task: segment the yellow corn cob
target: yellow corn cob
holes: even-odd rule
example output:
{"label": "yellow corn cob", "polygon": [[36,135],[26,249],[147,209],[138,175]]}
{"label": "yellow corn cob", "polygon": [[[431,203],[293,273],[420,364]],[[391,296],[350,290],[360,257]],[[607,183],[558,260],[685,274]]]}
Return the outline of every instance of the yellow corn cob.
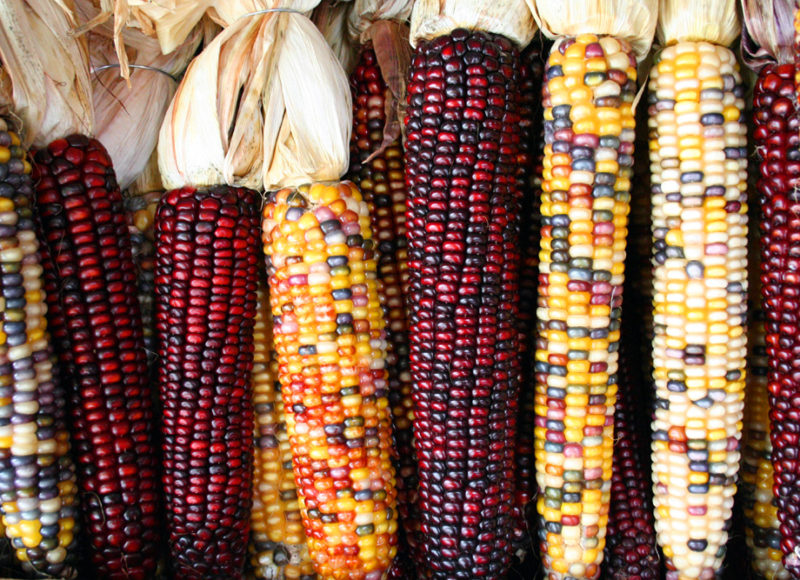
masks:
{"label": "yellow corn cob", "polygon": [[253,496],[250,549],[251,563],[255,578],[275,580],[316,578],[308,551],[292,470],[291,452],[278,380],[277,360],[274,354],[269,298],[265,288],[259,288],[254,333],[253,397],[255,417]]}
{"label": "yellow corn cob", "polygon": [[714,578],[723,560],[735,490],[744,395],[746,338],[744,330],[747,290],[746,128],[742,122],[743,92],[735,56],[729,49],[707,42],[682,41],[663,48],[650,74],[650,144],[653,200],[652,221],[654,244],[654,327],[653,360],[656,394],[652,449],[656,530],[667,561],[668,579]]}
{"label": "yellow corn cob", "polygon": [[385,327],[377,291],[377,269],[368,208],[354,184],[346,182],[332,185],[315,184],[273,193],[264,210],[263,237],[269,270],[270,298],[274,320],[273,330],[299,502],[310,551],[317,573],[324,579],[379,580],[388,570],[396,553],[397,533],[396,492],[391,459],[391,426],[385,365]]}
{"label": "yellow corn cob", "polygon": [[547,63],[543,101],[546,138],[541,209],[540,291],[537,328],[535,445],[537,480],[541,492],[537,506],[541,519],[542,557],[550,580],[599,577],[609,510],[613,447],[613,416],[617,390],[616,378],[627,221],[629,211],[635,125],[632,105],[636,89],[636,61],[627,42],[589,34],[556,41]]}
{"label": "yellow corn cob", "polygon": [[790,575],[782,564],[779,524],[773,491],[773,469],[771,461],[771,451],[767,381],[768,365],[767,361],[763,313],[757,310],[749,334],[751,343],[749,360],[750,370],[748,377],[744,421],[741,478],[741,491],[744,497],[743,507],[747,545],[751,552],[751,566],[758,577],[767,580],[789,580]]}

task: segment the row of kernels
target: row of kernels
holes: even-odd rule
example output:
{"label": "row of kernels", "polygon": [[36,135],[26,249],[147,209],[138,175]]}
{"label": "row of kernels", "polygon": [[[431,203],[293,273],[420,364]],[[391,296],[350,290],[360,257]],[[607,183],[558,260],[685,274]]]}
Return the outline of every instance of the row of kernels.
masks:
{"label": "row of kernels", "polygon": [[[288,434],[292,450],[294,473],[310,553],[318,574],[326,578],[379,579],[390,565],[397,549],[394,475],[391,463],[391,431],[385,364],[385,333],[377,293],[374,243],[371,238],[368,207],[353,184],[346,183],[330,185],[316,184],[274,193],[264,210],[263,240],[269,268],[274,337]],[[317,254],[307,252],[309,240],[322,240]]]}
{"label": "row of kernels", "polygon": [[630,182],[633,160],[633,102],[636,86],[636,64],[627,44],[610,37],[586,35],[558,41],[551,51],[545,72],[544,113],[546,138],[541,209],[542,218],[536,364],[536,428],[537,478],[542,494],[538,503],[544,564],[551,580],[569,577],[599,577],[609,508],[613,449],[613,412],[616,395],[617,356]]}
{"label": "row of kernels", "polygon": [[[745,338],[743,329],[746,294],[746,145],[744,128],[740,121],[743,94],[733,53],[706,43],[683,43],[663,49],[651,80],[650,117],[653,196],[654,274],[654,323],[653,360],[656,388],[653,451],[656,528],[668,563],[669,577],[705,577],[714,574],[721,564],[735,485],[743,399]],[[693,152],[699,143],[684,136],[697,135],[702,141],[702,155],[696,162]]]}

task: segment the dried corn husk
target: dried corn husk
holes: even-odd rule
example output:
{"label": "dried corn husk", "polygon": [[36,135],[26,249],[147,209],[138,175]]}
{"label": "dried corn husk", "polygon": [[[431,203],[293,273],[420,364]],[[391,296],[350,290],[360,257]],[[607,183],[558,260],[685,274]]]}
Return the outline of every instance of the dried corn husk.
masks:
{"label": "dried corn husk", "polygon": [[357,64],[359,50],[358,41],[354,42],[347,33],[348,15],[352,8],[352,2],[336,0],[323,0],[313,12],[312,20],[321,32],[336,56],[346,73],[350,75]]}
{"label": "dried corn husk", "polygon": [[787,64],[792,62],[794,57],[793,51],[794,31],[793,19],[795,8],[795,0],[742,0],[743,17],[744,23],[741,45],[742,56],[745,62],[749,67],[758,72],[766,65],[770,63]]}
{"label": "dried corn husk", "polygon": [[739,34],[740,28],[736,4],[736,0],[660,0],[659,9],[657,36],[662,45],[680,41],[705,41],[725,46],[729,46]]}
{"label": "dried corn husk", "polygon": [[11,98],[14,114],[20,119],[24,146],[44,147],[51,141],[71,133],[91,134],[94,126],[92,106],[88,51],[85,39],[71,34],[76,24],[73,0],[1,0],[0,5],[0,58],[11,84]]}
{"label": "dried corn husk", "polygon": [[154,149],[144,168],[139,174],[133,183],[131,183],[127,189],[127,197],[139,197],[154,192],[159,192],[163,190],[162,181],[158,167],[158,157],[157,150]]}
{"label": "dried corn husk", "polygon": [[[118,0],[114,0],[114,10],[115,27],[120,27],[125,25],[139,27],[147,36],[157,36],[163,53],[167,54],[175,50],[179,45],[183,44],[206,13],[218,0]],[[100,0],[105,3],[112,0]],[[219,0],[225,2],[234,0]]]}
{"label": "dried corn husk", "polygon": [[221,26],[226,27],[232,24],[245,15],[267,10],[290,10],[309,15],[314,8],[319,4],[320,0],[217,0],[208,13],[211,18]]}
{"label": "dried corn husk", "polygon": [[536,30],[536,26],[524,0],[415,0],[411,16],[410,43],[415,49],[419,40],[428,40],[447,34],[457,28],[476,29],[502,35],[513,41],[522,49],[531,41]]}
{"label": "dried corn husk", "polygon": [[159,167],[165,187],[174,188],[188,184],[203,186],[223,183],[267,190],[309,182],[338,179],[348,168],[351,121],[351,99],[347,77],[320,33],[309,19],[299,13],[273,12],[238,19],[220,33],[191,64],[168,110],[159,138]]}
{"label": "dried corn husk", "polygon": [[586,33],[611,36],[628,41],[631,45],[637,58],[640,62],[647,56],[652,43],[658,17],[658,0],[562,0],[555,2],[551,0],[526,0],[537,23],[543,32],[550,38],[561,36],[575,36]]}
{"label": "dried corn husk", "polygon": [[403,23],[409,19],[414,0],[355,0],[353,6],[348,15],[348,30],[351,40],[365,44],[370,40],[369,29],[372,24],[382,20],[386,21],[391,20]]}
{"label": "dried corn husk", "polygon": [[[120,187],[126,189],[143,170],[156,146],[158,131],[178,83],[176,79],[188,65],[202,38],[202,30],[197,26],[187,40],[169,55],[162,55],[157,39],[146,36],[139,30],[126,28],[119,34],[110,18],[94,25],[87,33],[93,77],[95,121],[95,137],[103,143],[112,158]],[[80,18],[90,23],[102,8],[92,0],[78,0],[76,5]],[[135,66],[151,67],[156,70],[132,68],[127,81],[121,77],[121,65],[117,57],[120,47],[124,51],[125,59]]]}

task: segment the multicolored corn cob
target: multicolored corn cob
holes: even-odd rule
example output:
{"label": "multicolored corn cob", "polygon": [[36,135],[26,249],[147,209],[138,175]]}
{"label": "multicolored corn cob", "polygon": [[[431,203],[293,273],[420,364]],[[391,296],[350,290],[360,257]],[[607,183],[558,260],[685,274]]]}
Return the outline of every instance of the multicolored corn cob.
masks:
{"label": "multicolored corn cob", "polygon": [[519,220],[521,197],[518,162],[521,137],[518,78],[519,54],[510,40],[491,33],[459,29],[430,41],[417,43],[408,84],[406,171],[408,187],[407,221],[411,363],[415,417],[414,432],[419,472],[419,507],[421,522],[420,576],[436,578],[499,578],[510,566],[514,517],[514,455],[520,372],[520,344],[518,324]]}
{"label": "multicolored corn cob", "polygon": [[69,453],[70,442],[66,426],[65,394],[54,368],[55,358],[49,343],[42,269],[32,210],[33,186],[30,176],[31,168],[18,137],[0,116],[0,292],[3,298],[0,313],[0,502],[4,532],[25,572],[38,576],[72,578],[76,576],[74,542],[78,512],[78,501],[74,466]]}
{"label": "multicolored corn cob", "polygon": [[774,490],[782,540],[781,545],[787,567],[794,575],[800,574],[800,475],[797,453],[800,441],[795,430],[796,418],[794,409],[799,383],[797,378],[798,360],[800,353],[800,329],[797,316],[800,305],[800,277],[796,275],[797,251],[800,247],[800,196],[797,191],[800,181],[800,117],[794,103],[795,86],[793,65],[769,65],[762,69],[754,90],[754,139],[760,160],[759,178],[756,185],[763,214],[761,245],[761,291],[766,319],[766,340],[770,371],[768,377],[772,449],[771,458],[774,469]]}
{"label": "multicolored corn cob", "polygon": [[749,371],[746,390],[741,468],[739,488],[743,498],[743,511],[747,546],[750,551],[750,562],[755,576],[767,580],[788,580],[791,576],[782,564],[781,539],[779,527],[778,510],[773,492],[774,472],[771,461],[772,449],[770,438],[768,394],[768,362],[765,335],[764,311],[758,309],[753,314],[749,333],[750,351],[748,359]]}
{"label": "multicolored corn cob", "polygon": [[613,442],[613,414],[617,391],[618,350],[627,227],[633,159],[634,123],[633,103],[636,90],[636,61],[628,43],[609,37],[588,34],[573,38],[560,38],[553,47],[545,69],[544,104],[545,151],[541,211],[542,217],[536,363],[536,443],[541,548],[544,565],[550,579],[598,577],[603,556],[611,490]]}
{"label": "multicolored corn cob", "polygon": [[534,376],[534,356],[536,345],[536,322],[540,218],[540,209],[544,147],[541,100],[541,88],[544,66],[542,37],[538,36],[521,54],[519,71],[520,101],[520,123],[523,130],[520,161],[521,173],[522,209],[520,223],[521,263],[519,278],[520,297],[518,318],[520,327],[521,375],[525,379],[520,382],[519,404],[515,456],[515,503],[517,507],[519,520],[515,527],[515,552],[521,556],[528,551],[535,536],[531,530],[535,523],[535,502],[536,492],[534,441],[535,385],[529,378]]}
{"label": "multicolored corn cob", "polygon": [[391,459],[391,422],[387,383],[384,322],[379,302],[375,245],[371,234],[369,208],[354,185],[347,182],[329,185],[315,184],[274,192],[264,209],[263,238],[268,267],[274,339],[279,365],[279,375],[299,499],[310,553],[318,574],[322,579],[379,580],[388,572],[397,550],[396,490]]}
{"label": "multicolored corn cob", "polygon": [[285,413],[278,380],[278,365],[273,346],[270,302],[266,288],[259,284],[254,329],[253,399],[255,418],[253,493],[253,504],[251,517],[250,562],[255,578],[273,580],[311,580],[316,578],[308,551],[292,468],[291,450],[286,427]]}
{"label": "multicolored corn cob", "polygon": [[165,193],[158,206],[155,224],[156,252],[156,324],[160,359],[158,374],[163,420],[162,424],[163,480],[166,503],[169,553],[176,578],[240,578],[246,555],[252,493],[253,407],[251,387],[253,360],[253,335],[259,262],[257,193],[247,189],[216,186],[205,189],[186,187]]}
{"label": "multicolored corn cob", "polygon": [[641,459],[642,446],[637,428],[637,415],[642,409],[637,391],[642,382],[639,377],[638,344],[633,340],[636,334],[628,331],[630,324],[625,324],[625,338],[621,344],[618,375],[618,393],[614,414],[614,449],[610,507],[607,540],[605,550],[604,577],[610,580],[657,580],[660,576],[660,564],[657,552],[652,503],[650,470]]}
{"label": "multicolored corn cob", "polygon": [[35,153],[36,208],[40,229],[48,308],[48,324],[54,337],[65,382],[69,390],[71,428],[84,519],[94,578],[146,579],[154,574],[158,552],[158,509],[159,499],[156,451],[152,442],[153,420],[140,313],[136,293],[136,278],[122,199],[107,152],[98,141],[79,135],[70,135]]}
{"label": "multicolored corn cob", "polygon": [[125,197],[125,206],[127,211],[132,248],[132,255],[137,271],[138,297],[143,325],[143,333],[145,345],[148,355],[148,365],[154,367],[156,358],[157,348],[155,333],[154,298],[155,292],[154,279],[155,257],[154,234],[154,224],[156,208],[162,192],[153,192],[143,195]]}
{"label": "multicolored corn cob", "polygon": [[652,449],[656,531],[666,559],[668,579],[714,578],[724,557],[738,468],[745,377],[747,272],[746,128],[743,123],[744,93],[735,56],[729,49],[707,42],[682,41],[665,46],[650,73],[649,117],[653,204],[654,326],[653,360],[656,391]]}
{"label": "multicolored corn cob", "polygon": [[[395,452],[394,464],[397,477],[397,504],[401,526],[401,548],[396,561],[398,565],[417,549],[419,522],[416,506],[418,485],[416,459],[413,443],[413,407],[405,297],[408,287],[406,229],[406,190],[402,144],[397,139],[376,156],[384,139],[384,128],[387,121],[386,106],[388,88],[382,77],[375,53],[370,46],[365,46],[350,80],[353,96],[354,127],[351,142],[351,163],[349,175],[371,207],[372,227],[377,244],[378,278],[380,282],[378,291],[386,322],[388,380]],[[404,549],[404,542],[408,544],[409,550]],[[402,562],[407,567],[412,562]]]}

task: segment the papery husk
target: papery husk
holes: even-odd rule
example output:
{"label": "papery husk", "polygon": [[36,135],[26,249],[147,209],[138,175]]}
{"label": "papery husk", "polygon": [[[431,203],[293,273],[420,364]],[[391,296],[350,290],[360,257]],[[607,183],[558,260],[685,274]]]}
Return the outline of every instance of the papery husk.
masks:
{"label": "papery husk", "polygon": [[661,0],[659,6],[659,14],[657,30],[658,41],[663,45],[683,41],[704,41],[728,47],[740,33],[740,26],[736,4],[736,0]]}
{"label": "papery husk", "polygon": [[217,0],[208,13],[211,19],[223,27],[227,27],[245,15],[270,9],[292,10],[308,16],[320,2],[320,0]]}
{"label": "papery husk", "polygon": [[793,47],[795,31],[793,21],[796,2],[792,0],[742,0],[743,18],[743,27],[741,43],[741,51],[744,62],[752,69],[758,72],[769,63],[786,64],[792,63],[794,56]]}
{"label": "papery husk", "polygon": [[23,146],[44,147],[52,141],[72,133],[92,134],[94,125],[87,44],[84,38],[72,35],[76,22],[72,0],[1,0],[0,5],[0,60],[11,83],[11,98],[14,114],[20,119]]}
{"label": "papery husk", "polygon": [[387,85],[389,96],[385,101],[385,109],[386,119],[383,132],[384,136],[380,147],[367,158],[366,162],[379,155],[401,136],[405,108],[406,90],[406,76],[411,64],[412,54],[408,41],[409,33],[409,27],[402,23],[390,20],[379,20],[371,25],[364,33],[365,43],[370,45],[375,53],[382,78]]}
{"label": "papery husk", "polygon": [[[126,189],[143,170],[156,147],[158,133],[165,114],[178,83],[177,77],[184,71],[202,40],[202,30],[197,26],[186,41],[170,54],[163,56],[157,39],[143,34],[141,30],[125,28],[119,36],[111,18],[98,23],[86,32],[93,74],[95,125],[95,136],[106,148],[111,157],[120,187]],[[90,23],[102,8],[96,0],[76,0],[79,17]],[[117,57],[122,46],[126,60],[136,66],[151,67],[156,70],[132,68],[127,80],[122,77],[122,66]]]}
{"label": "papery husk", "polygon": [[352,9],[348,12],[348,32],[352,41],[366,44],[370,37],[367,32],[374,23],[381,20],[390,20],[405,23],[411,15],[413,0],[354,0]]}
{"label": "papery husk", "polygon": [[545,35],[552,39],[562,36],[577,36],[581,34],[593,34],[611,36],[628,41],[631,45],[637,60],[641,62],[647,55],[652,44],[659,14],[658,10],[659,0],[526,0],[537,23]]}
{"label": "papery husk", "polygon": [[412,10],[410,28],[410,43],[415,49],[420,41],[428,40],[448,34],[454,29],[461,28],[480,30],[505,36],[514,42],[521,50],[531,42],[536,30],[536,25],[524,0],[416,0]]}
{"label": "papery husk", "polygon": [[[139,27],[147,36],[156,36],[164,54],[170,53],[186,41],[206,13],[218,0],[118,0],[114,0],[114,11],[115,27],[128,26]],[[225,2],[233,0],[219,0]],[[111,0],[100,0],[106,2]]]}
{"label": "papery husk", "polygon": [[350,92],[347,77],[322,36],[309,19],[297,13],[276,12],[239,19],[222,31],[191,64],[169,108],[159,136],[159,168],[165,188],[171,189],[185,185],[204,186],[223,184],[270,190],[309,182],[338,179],[347,170],[352,117]]}
{"label": "papery husk", "polygon": [[150,193],[163,191],[163,186],[161,176],[158,167],[158,151],[154,149],[144,168],[123,193],[128,197],[139,197]]}
{"label": "papery husk", "polygon": [[312,20],[320,31],[333,51],[346,73],[350,75],[355,68],[359,55],[359,44],[351,39],[347,31],[348,23],[348,16],[353,4],[349,1],[331,0],[323,0],[313,12]]}

